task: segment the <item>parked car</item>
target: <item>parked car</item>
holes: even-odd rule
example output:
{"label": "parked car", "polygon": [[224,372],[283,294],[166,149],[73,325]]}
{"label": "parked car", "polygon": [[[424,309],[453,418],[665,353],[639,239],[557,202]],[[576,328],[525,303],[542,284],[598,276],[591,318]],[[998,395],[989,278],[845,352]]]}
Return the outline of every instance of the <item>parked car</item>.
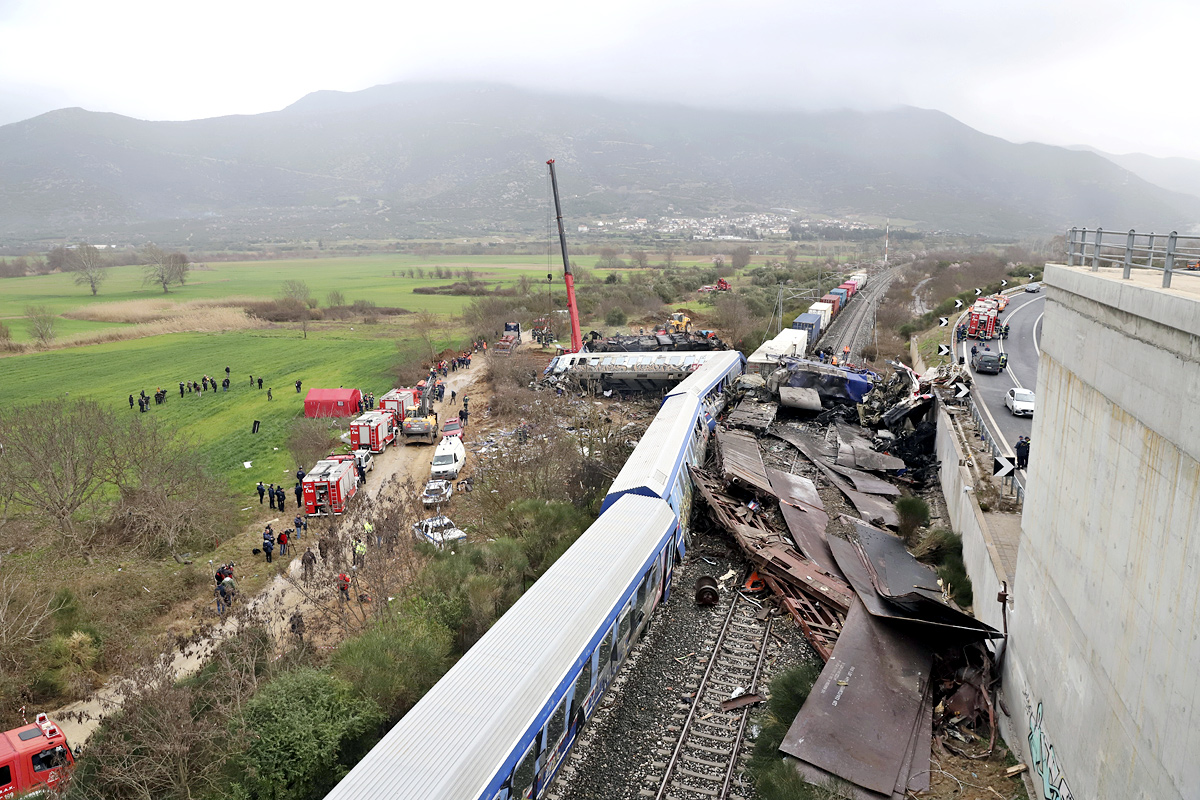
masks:
{"label": "parked car", "polygon": [[414,535],[419,539],[423,539],[438,547],[442,547],[449,543],[466,540],[466,533],[457,528],[451,520],[443,514],[417,522],[413,525]]}
{"label": "parked car", "polygon": [[453,485],[451,481],[445,480],[429,480],[426,485],[422,495],[422,503],[427,507],[434,506],[438,506],[449,501],[453,493]]}
{"label": "parked car", "polygon": [[458,417],[453,417],[445,422],[443,426],[442,433],[443,437],[461,437],[464,429],[464,425]]}
{"label": "parked car", "polygon": [[1005,404],[1014,416],[1032,416],[1035,409],[1035,392],[1026,389],[1014,388],[1006,392],[1005,400]]}
{"label": "parked car", "polygon": [[465,448],[460,437],[454,436],[444,438],[438,445],[431,463],[431,479],[453,479],[457,477],[465,462]]}
{"label": "parked car", "polygon": [[999,354],[989,351],[980,351],[971,357],[971,366],[974,371],[978,373],[997,374],[1002,370],[1003,365]]}
{"label": "parked car", "polygon": [[1025,285],[1024,291],[1028,293],[1035,293],[1040,292],[1041,288],[1040,283],[1032,282]]}
{"label": "parked car", "polygon": [[363,468],[364,473],[373,471],[374,463],[373,455],[369,449],[364,448],[354,451],[356,463]]}

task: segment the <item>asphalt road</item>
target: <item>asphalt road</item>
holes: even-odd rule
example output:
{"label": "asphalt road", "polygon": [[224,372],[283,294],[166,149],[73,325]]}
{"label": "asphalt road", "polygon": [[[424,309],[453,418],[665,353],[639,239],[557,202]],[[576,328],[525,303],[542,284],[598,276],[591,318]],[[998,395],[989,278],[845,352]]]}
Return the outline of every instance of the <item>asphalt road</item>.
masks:
{"label": "asphalt road", "polygon": [[[1013,445],[1020,436],[1031,436],[1033,418],[1012,416],[1003,400],[1008,390],[1015,387],[1029,389],[1037,393],[1037,373],[1045,294],[1019,292],[1011,296],[1008,306],[1000,316],[1000,321],[1011,326],[1008,340],[994,340],[987,343],[991,348],[1008,354],[1008,366],[997,375],[973,374],[974,384],[973,397],[982,410],[988,427],[995,440],[1002,443],[1001,450],[1013,454]],[[968,339],[959,344],[959,353],[970,362],[970,350],[973,345],[982,347],[983,343]],[[1025,473],[1021,470],[1017,475],[1024,486]]]}

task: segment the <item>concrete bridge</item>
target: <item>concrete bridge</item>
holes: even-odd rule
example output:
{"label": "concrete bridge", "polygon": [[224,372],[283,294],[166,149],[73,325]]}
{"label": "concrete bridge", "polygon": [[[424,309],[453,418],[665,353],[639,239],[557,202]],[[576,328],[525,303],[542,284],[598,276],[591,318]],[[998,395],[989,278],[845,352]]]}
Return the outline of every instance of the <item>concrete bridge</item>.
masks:
{"label": "concrete bridge", "polygon": [[[981,617],[997,625],[1000,608],[993,600],[1001,579],[1011,579],[1007,616],[1011,638],[1003,660],[1008,742],[1029,766],[1037,798],[1169,799],[1200,798],[1200,490],[1200,275],[1176,272],[1174,282],[1161,270],[1121,267],[1046,265],[1044,282],[1047,295],[1037,381],[1037,409],[1015,575],[1005,575],[992,555],[995,549],[968,492],[953,498]],[[953,488],[955,473],[943,459],[943,486]]]}

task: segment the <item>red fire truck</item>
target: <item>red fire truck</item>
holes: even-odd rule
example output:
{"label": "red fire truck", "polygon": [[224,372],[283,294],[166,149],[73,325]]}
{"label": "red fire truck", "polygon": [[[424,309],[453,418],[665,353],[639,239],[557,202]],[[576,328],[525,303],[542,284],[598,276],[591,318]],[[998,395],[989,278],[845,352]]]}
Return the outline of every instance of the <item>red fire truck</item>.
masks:
{"label": "red fire truck", "polygon": [[41,787],[53,787],[73,762],[73,757],[65,735],[44,713],[39,713],[34,723],[18,727],[0,734],[0,800],[20,796]]}
{"label": "red fire truck", "polygon": [[983,340],[989,340],[995,338],[997,331],[997,319],[998,315],[997,302],[991,299],[986,298],[975,301],[968,313],[967,330],[968,338]]}
{"label": "red fire truck", "polygon": [[420,403],[420,390],[415,388],[394,388],[380,398],[379,409],[391,412],[395,420],[398,426],[405,418],[407,409],[413,408]]}
{"label": "red fire truck", "polygon": [[355,493],[358,487],[357,474],[353,460],[340,461],[324,460],[318,462],[303,479],[303,496],[306,513],[311,516],[328,515],[337,515],[343,513],[349,500]]}
{"label": "red fire truck", "polygon": [[393,443],[396,435],[396,422],[391,411],[368,411],[356,418],[350,425],[351,444],[353,449],[367,449],[374,453],[381,453],[387,445]]}

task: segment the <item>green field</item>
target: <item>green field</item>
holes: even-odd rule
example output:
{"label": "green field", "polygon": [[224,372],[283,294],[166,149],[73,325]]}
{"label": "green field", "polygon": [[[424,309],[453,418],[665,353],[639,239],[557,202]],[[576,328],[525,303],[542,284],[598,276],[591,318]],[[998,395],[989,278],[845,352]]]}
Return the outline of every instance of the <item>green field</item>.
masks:
{"label": "green field", "polygon": [[[290,421],[303,414],[302,394],[295,393],[294,380],[302,379],[304,389],[347,386],[381,394],[393,385],[390,370],[401,357],[417,359],[424,344],[411,339],[398,348],[395,328],[356,325],[310,332],[307,341],[292,330],[275,329],[209,334],[175,334],[0,358],[0,403],[7,407],[65,395],[90,398],[123,413],[139,414],[129,408],[127,396],[144,390],[151,396],[159,386],[170,390],[165,405],[152,405],[149,412],[174,426],[196,444],[196,456],[216,475],[225,478],[234,490],[248,492],[258,480],[277,482],[296,470],[285,446]],[[226,365],[231,369],[231,391],[179,396],[178,382],[209,375],[223,380]],[[264,376],[264,390],[250,389],[249,375]],[[255,418],[263,422],[258,436],[250,433]],[[266,399],[266,387],[273,387],[273,402]],[[242,467],[249,460],[253,468]]]}

